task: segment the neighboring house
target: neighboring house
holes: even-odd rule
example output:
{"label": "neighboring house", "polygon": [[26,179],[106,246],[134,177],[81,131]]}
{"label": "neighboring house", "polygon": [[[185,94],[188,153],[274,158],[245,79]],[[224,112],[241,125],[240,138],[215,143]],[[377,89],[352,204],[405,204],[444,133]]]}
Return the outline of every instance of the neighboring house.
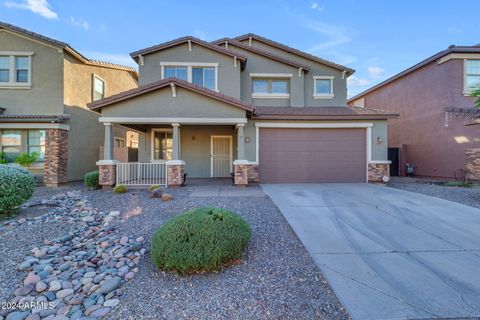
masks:
{"label": "neighboring house", "polygon": [[[0,106],[2,111],[0,115],[0,147],[5,158],[11,163],[21,153],[37,151],[41,158],[29,168],[49,186],[69,181],[82,179],[85,173],[95,169],[99,153],[99,147],[104,141],[104,125],[98,122],[98,114],[85,107],[87,103],[130,89],[137,87],[137,72],[132,68],[88,59],[67,44],[5,23],[0,23]],[[116,135],[125,141],[125,128],[118,127]]]}
{"label": "neighboring house", "polygon": [[[184,172],[194,178],[229,177],[233,172],[235,184],[244,185],[250,182],[274,183],[283,182],[352,182],[381,181],[388,173],[387,148],[387,118],[397,116],[392,112],[347,107],[346,79],[355,71],[253,34],[248,34],[242,37],[223,39],[209,43],[192,37],[184,37],[131,53],[132,58],[139,64],[139,87],[89,104],[90,108],[101,113],[101,120],[105,125],[105,151],[103,160],[99,162],[102,186],[110,186],[119,183],[141,185],[159,183],[172,186],[181,184]],[[117,125],[123,125],[138,131],[139,164],[118,163],[112,159],[112,130]]]}
{"label": "neighboring house", "polygon": [[[396,167],[392,167],[392,174],[405,174],[405,163],[414,164],[416,175],[430,177],[463,178],[467,152],[470,163],[472,158],[470,150],[480,147],[480,126],[465,126],[466,121],[479,116],[479,110],[473,109],[475,98],[470,96],[472,89],[480,85],[480,45],[475,46],[451,46],[404,71],[348,100],[350,106],[369,106],[383,110],[399,112],[399,118],[389,123],[388,142],[392,163],[397,163]],[[480,154],[477,150],[477,159],[480,159]]]}

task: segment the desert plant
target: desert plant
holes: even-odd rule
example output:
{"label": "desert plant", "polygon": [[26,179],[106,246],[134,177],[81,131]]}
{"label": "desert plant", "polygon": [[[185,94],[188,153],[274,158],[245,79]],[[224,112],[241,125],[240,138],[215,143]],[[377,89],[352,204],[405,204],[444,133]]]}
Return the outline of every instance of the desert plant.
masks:
{"label": "desert plant", "polygon": [[148,188],[149,191],[153,191],[160,188],[162,186],[158,185],[150,185]]}
{"label": "desert plant", "polygon": [[121,184],[118,185],[117,184],[113,190],[114,193],[124,193],[128,192],[128,190],[126,186]]}
{"label": "desert plant", "polygon": [[33,194],[35,187],[35,179],[27,170],[20,168],[4,165],[0,165],[0,214],[7,214],[12,212],[19,206],[28,200]]}
{"label": "desert plant", "polygon": [[33,153],[23,153],[16,157],[14,161],[14,162],[19,164],[24,167],[28,167],[40,157],[39,153],[35,152],[31,152]]}
{"label": "desert plant", "polygon": [[98,189],[99,187],[99,171],[97,170],[86,173],[84,176],[84,185],[89,189]]}
{"label": "desert plant", "polygon": [[224,209],[212,208],[197,208],[174,217],[169,220],[155,232],[151,244],[151,259],[159,269],[172,270],[182,274],[216,270],[229,263],[242,258],[251,236],[251,226],[240,216]]}

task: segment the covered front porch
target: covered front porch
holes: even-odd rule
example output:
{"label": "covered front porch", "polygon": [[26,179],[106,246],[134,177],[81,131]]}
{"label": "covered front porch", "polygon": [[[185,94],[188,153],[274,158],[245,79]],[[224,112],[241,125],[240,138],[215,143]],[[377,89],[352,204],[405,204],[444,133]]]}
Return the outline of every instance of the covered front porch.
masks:
{"label": "covered front porch", "polygon": [[[128,120],[124,119],[101,118],[105,128],[105,137],[103,159],[99,161],[100,175],[100,184],[105,187],[121,184],[129,186],[146,187],[152,185],[159,185],[171,187],[182,186],[187,177],[191,179],[200,178],[229,178],[233,176],[236,185],[246,185],[248,181],[248,171],[245,167],[248,163],[245,157],[245,143],[244,129],[247,122],[247,118],[197,119],[143,119]],[[126,126],[138,132],[139,139],[138,152],[138,162],[122,162],[114,160],[113,154],[114,150],[113,132],[116,125]]]}

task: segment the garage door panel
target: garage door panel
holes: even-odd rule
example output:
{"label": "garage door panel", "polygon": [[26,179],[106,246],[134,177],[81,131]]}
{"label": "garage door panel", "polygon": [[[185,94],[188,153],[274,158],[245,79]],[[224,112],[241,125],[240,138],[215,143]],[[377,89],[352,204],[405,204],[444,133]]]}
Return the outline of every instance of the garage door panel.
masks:
{"label": "garage door panel", "polygon": [[366,138],[365,129],[309,129],[261,128],[260,133],[260,181],[264,183],[299,182],[366,182]]}

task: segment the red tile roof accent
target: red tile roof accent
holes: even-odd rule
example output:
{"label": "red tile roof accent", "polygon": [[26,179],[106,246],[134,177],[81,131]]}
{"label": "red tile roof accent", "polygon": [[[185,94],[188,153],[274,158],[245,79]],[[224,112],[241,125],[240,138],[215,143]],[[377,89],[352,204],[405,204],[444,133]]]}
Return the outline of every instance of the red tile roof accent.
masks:
{"label": "red tile roof accent", "polygon": [[199,86],[177,78],[169,78],[157,81],[117,94],[111,96],[88,104],[88,106],[92,111],[103,107],[147,93],[173,84],[186,89],[212,98],[249,111],[253,111],[255,107],[251,104],[246,103],[242,101],[215,91]]}
{"label": "red tile roof accent", "polygon": [[397,117],[399,114],[379,110],[355,107],[256,107],[252,118],[257,119],[287,119],[310,120],[344,119],[342,120],[353,119],[383,119]]}
{"label": "red tile roof accent", "polygon": [[[66,114],[54,115],[38,115],[16,114],[0,114],[0,122],[10,122],[18,120],[20,121],[23,120],[29,120],[33,122],[63,123],[64,122],[70,119],[70,115]],[[8,120],[6,121],[1,121],[3,120]]]}
{"label": "red tile roof accent", "polygon": [[138,60],[138,56],[147,54],[159,51],[191,41],[193,43],[215,51],[224,54],[228,55],[232,57],[235,57],[241,61],[246,61],[247,57],[239,53],[224,49],[202,40],[191,36],[186,36],[156,45],[143,49],[130,53],[130,56],[137,61]]}
{"label": "red tile roof accent", "polygon": [[339,64],[330,61],[299,50],[288,46],[283,44],[261,36],[257,35],[253,33],[249,33],[247,34],[235,37],[234,40],[241,41],[251,38],[258,41],[278,48],[290,53],[295,54],[304,58],[317,62],[327,65],[339,70],[346,71],[349,75],[354,74],[355,70]]}
{"label": "red tile roof accent", "polygon": [[256,48],[255,47],[246,45],[240,42],[233,39],[227,39],[219,39],[214,42],[217,46],[224,45],[226,41],[230,45],[235,46],[250,52],[255,53],[280,62],[286,64],[299,68],[301,68],[306,71],[310,71],[310,66],[288,59],[282,57],[271,53],[267,51]]}

